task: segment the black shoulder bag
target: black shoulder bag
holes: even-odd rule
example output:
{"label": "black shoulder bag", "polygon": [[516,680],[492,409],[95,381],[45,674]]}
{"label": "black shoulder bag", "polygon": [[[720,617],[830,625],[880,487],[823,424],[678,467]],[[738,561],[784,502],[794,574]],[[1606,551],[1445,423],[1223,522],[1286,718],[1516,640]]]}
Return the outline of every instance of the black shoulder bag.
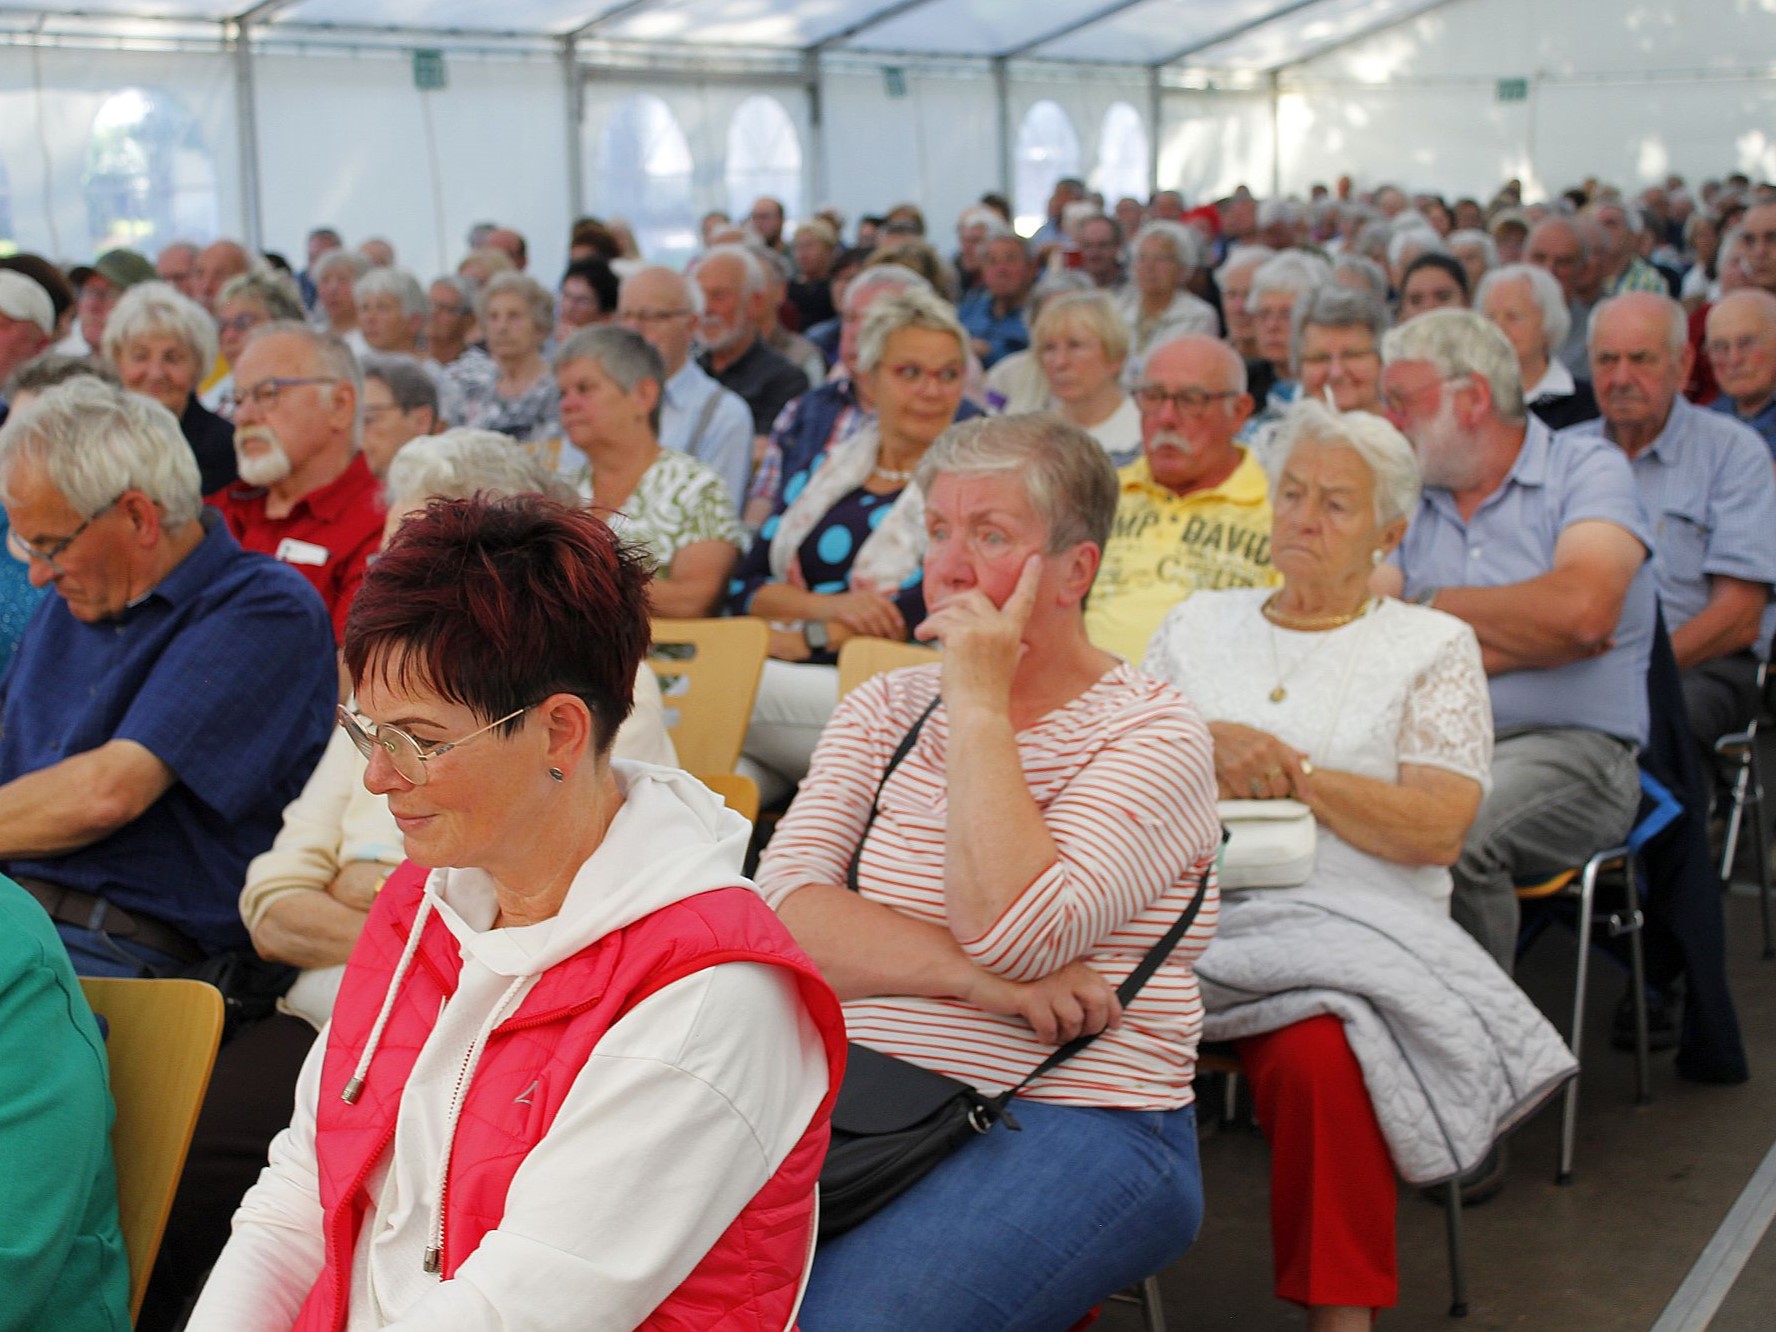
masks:
{"label": "black shoulder bag", "polygon": [[[1092,1044],[1098,1034],[1080,1036],[1056,1049],[1014,1087],[991,1097],[963,1082],[853,1042],[849,1044],[847,1071],[831,1116],[831,1142],[820,1176],[819,1238],[828,1239],[848,1231],[905,1192],[971,1136],[986,1133],[1002,1118],[1010,1130],[1020,1129],[1007,1105],[1018,1092]],[[1186,910],[1115,991],[1125,1009],[1186,933],[1202,907],[1208,874],[1205,870]],[[890,776],[913,747],[924,724],[941,700],[936,698],[916,720],[889,760],[847,872],[847,887],[857,892],[860,852],[877,816],[879,797]]]}

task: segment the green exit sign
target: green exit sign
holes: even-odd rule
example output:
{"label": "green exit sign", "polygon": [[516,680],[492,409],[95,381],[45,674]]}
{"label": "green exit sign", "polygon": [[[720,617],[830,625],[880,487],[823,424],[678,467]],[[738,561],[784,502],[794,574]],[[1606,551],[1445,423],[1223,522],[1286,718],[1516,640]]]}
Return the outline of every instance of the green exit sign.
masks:
{"label": "green exit sign", "polygon": [[1528,80],[1524,78],[1501,78],[1496,82],[1496,100],[1501,103],[1522,102],[1527,100],[1528,92]]}
{"label": "green exit sign", "polygon": [[446,71],[443,51],[435,49],[417,49],[412,52],[413,77],[416,88],[420,90],[440,90],[446,87]]}

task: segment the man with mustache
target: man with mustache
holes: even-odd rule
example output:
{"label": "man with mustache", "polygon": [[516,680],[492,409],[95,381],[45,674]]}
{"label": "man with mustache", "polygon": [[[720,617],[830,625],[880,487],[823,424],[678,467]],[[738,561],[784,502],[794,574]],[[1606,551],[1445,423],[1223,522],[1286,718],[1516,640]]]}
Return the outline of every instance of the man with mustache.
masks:
{"label": "man with mustache", "polygon": [[1092,644],[1137,663],[1166,612],[1196,589],[1272,585],[1277,581],[1268,556],[1271,509],[1266,476],[1250,452],[1234,442],[1253,410],[1243,360],[1227,343],[1205,335],[1188,335],[1159,346],[1148,355],[1140,383],[1131,391],[1141,412],[1143,455],[1119,471],[1121,490],[1115,522],[1085,616]]}
{"label": "man with mustache", "polygon": [[354,355],[339,339],[296,322],[278,321],[256,329],[235,367],[235,448],[240,482],[208,497],[241,545],[293,565],[317,590],[329,609],[337,639],[370,557],[379,544],[385,513],[377,482],[361,452],[362,373]]}
{"label": "man with mustache", "polygon": [[1627,456],[1654,534],[1654,562],[1659,594],[1678,665],[1692,731],[1709,754],[1717,737],[1745,727],[1757,705],[1757,667],[1769,650],[1772,625],[1771,588],[1776,582],[1776,483],[1769,452],[1755,431],[1729,416],[1696,407],[1680,395],[1692,363],[1685,311],[1662,293],[1633,292],[1606,300],[1593,311],[1589,336],[1590,363],[1602,418],[1575,426],[1561,436],[1603,434]]}

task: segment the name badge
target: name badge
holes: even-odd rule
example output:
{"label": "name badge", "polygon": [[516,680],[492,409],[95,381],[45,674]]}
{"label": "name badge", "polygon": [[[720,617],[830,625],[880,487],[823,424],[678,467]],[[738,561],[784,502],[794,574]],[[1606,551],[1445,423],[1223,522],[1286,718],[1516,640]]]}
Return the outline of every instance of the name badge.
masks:
{"label": "name badge", "polygon": [[277,560],[297,565],[324,566],[331,557],[330,551],[325,547],[298,539],[286,537],[281,540],[276,549],[275,556]]}

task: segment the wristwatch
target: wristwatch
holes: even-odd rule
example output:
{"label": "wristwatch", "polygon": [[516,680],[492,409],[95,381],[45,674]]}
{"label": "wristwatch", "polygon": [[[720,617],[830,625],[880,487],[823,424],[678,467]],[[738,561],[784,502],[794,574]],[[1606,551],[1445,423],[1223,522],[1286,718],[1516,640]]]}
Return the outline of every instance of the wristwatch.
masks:
{"label": "wristwatch", "polygon": [[828,651],[830,646],[830,635],[825,621],[810,620],[803,623],[802,635],[806,644],[810,651],[817,654]]}
{"label": "wristwatch", "polygon": [[1415,604],[1430,608],[1441,589],[1435,585],[1425,587],[1412,599]]}

